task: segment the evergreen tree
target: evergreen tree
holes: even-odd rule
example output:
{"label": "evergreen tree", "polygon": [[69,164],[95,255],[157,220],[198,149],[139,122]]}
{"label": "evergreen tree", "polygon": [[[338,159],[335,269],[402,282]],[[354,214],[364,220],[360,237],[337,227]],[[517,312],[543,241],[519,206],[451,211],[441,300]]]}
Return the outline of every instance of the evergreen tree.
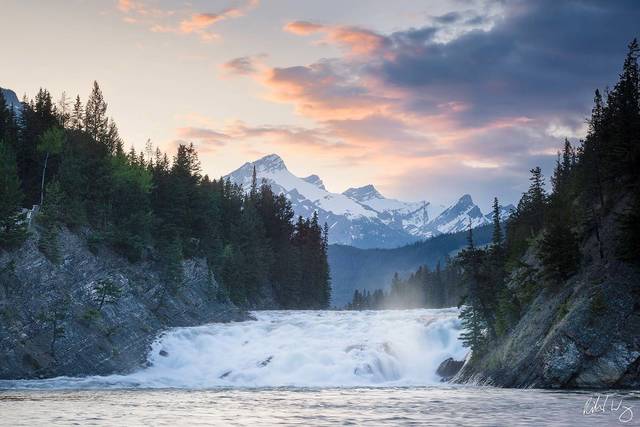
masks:
{"label": "evergreen tree", "polygon": [[119,286],[111,280],[107,279],[102,279],[95,283],[94,289],[95,295],[95,301],[97,305],[97,310],[100,312],[105,304],[115,304],[122,295],[122,290],[120,286]]}
{"label": "evergreen tree", "polygon": [[60,186],[57,181],[53,181],[47,185],[47,199],[45,204],[43,204],[38,218],[38,222],[42,227],[40,238],[38,244],[39,248],[52,263],[57,263],[61,262],[58,244],[58,237],[62,223],[63,215],[63,198]]}
{"label": "evergreen tree", "polygon": [[68,125],[71,115],[70,103],[65,91],[63,91],[57,104],[57,116],[59,124],[64,128]]}
{"label": "evergreen tree", "polygon": [[497,197],[494,200],[492,208],[492,221],[493,225],[492,244],[492,248],[499,248],[503,243],[503,237],[501,221],[500,210],[500,206]]}
{"label": "evergreen tree", "polygon": [[474,305],[465,305],[461,307],[459,317],[463,331],[460,335],[460,339],[465,347],[471,348],[473,356],[481,355],[486,349],[486,345],[487,339],[483,332],[485,327],[484,320],[479,312]]}
{"label": "evergreen tree", "polygon": [[76,131],[81,131],[84,127],[84,108],[79,96],[77,96],[74,103],[72,112],[71,113],[69,123],[69,128]]}
{"label": "evergreen tree", "polygon": [[104,143],[108,134],[108,119],[106,113],[107,109],[107,105],[105,101],[101,90],[97,82],[94,81],[92,90],[87,101],[84,118],[84,129],[94,141]]}
{"label": "evergreen tree", "polygon": [[576,270],[579,260],[579,248],[575,236],[568,225],[564,222],[554,222],[548,226],[543,235],[539,250],[539,254],[542,262],[544,274],[549,278],[555,281],[564,281]]}
{"label": "evergreen tree", "polygon": [[0,140],[0,194],[3,194],[0,198],[0,248],[6,249],[20,245],[26,237],[26,228],[24,223],[25,219],[21,211],[21,203],[23,197],[17,172],[15,157],[10,146],[2,140]]}
{"label": "evergreen tree", "polygon": [[64,132],[61,128],[53,127],[44,132],[44,133],[40,138],[37,148],[39,152],[44,153],[45,157],[42,172],[40,199],[40,205],[43,205],[44,200],[45,178],[49,156],[59,154],[62,150],[65,137]]}

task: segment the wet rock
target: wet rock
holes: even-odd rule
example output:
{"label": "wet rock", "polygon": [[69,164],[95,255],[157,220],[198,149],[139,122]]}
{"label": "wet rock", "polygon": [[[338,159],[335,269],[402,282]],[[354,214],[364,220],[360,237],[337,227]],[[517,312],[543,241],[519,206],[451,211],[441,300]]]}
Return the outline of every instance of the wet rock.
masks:
{"label": "wet rock", "polygon": [[168,357],[169,353],[166,350],[162,349],[161,351],[160,349],[159,355],[164,357]]}
{"label": "wet rock", "polygon": [[232,370],[229,370],[223,373],[223,374],[219,376],[219,379],[223,379],[229,376],[232,372]]}
{"label": "wet rock", "polygon": [[547,382],[551,383],[564,384],[573,376],[579,367],[582,361],[583,355],[578,349],[574,342],[565,337],[561,337],[555,344],[551,345],[549,351],[543,355],[544,364],[543,365],[543,376]]}
{"label": "wet rock", "polygon": [[394,357],[397,357],[397,355],[390,344],[388,342],[384,342],[381,347],[382,347],[382,350],[387,354]]}
{"label": "wet rock", "polygon": [[364,364],[364,365],[360,367],[356,367],[354,370],[354,375],[361,376],[368,375],[372,375],[373,373],[373,368],[368,364]]}
{"label": "wet rock", "polygon": [[459,372],[463,365],[465,361],[457,361],[452,358],[448,358],[442,362],[439,366],[436,371],[437,375],[441,377],[443,382],[448,381],[452,378]]}
{"label": "wet rock", "polygon": [[268,358],[258,363],[258,366],[261,367],[265,367],[272,361],[273,357],[274,356],[269,356]]}

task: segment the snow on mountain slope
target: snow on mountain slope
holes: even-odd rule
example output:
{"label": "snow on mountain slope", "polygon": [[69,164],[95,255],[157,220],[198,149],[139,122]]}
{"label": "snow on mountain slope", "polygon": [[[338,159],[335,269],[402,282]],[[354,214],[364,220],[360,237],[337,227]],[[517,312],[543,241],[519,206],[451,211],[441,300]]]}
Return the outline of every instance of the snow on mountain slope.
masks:
{"label": "snow on mountain slope", "polygon": [[445,210],[433,220],[430,224],[431,229],[440,233],[451,233],[466,230],[471,225],[472,228],[486,224],[488,221],[477,205],[475,205],[470,195],[465,194],[454,204]]}
{"label": "snow on mountain slope", "polygon": [[3,88],[0,87],[0,91],[2,91],[2,94],[5,100],[5,104],[13,109],[14,113],[18,115],[20,114],[22,106],[15,92],[9,89]]}
{"label": "snow on mountain slope", "polygon": [[362,248],[389,248],[396,247],[441,234],[467,230],[470,220],[473,227],[488,224],[491,220],[491,215],[485,216],[475,204],[469,195],[465,195],[450,207],[445,210],[426,201],[408,202],[386,198],[372,185],[355,188],[350,188],[341,194],[328,192],[319,176],[311,175],[305,178],[299,178],[292,174],[279,156],[272,154],[253,162],[249,162],[227,175],[232,182],[243,185],[245,189],[250,189],[254,166],[258,180],[266,179],[275,192],[284,194],[291,201],[294,214],[309,217],[317,210],[321,223],[326,222],[330,228],[330,243],[350,245]]}
{"label": "snow on mountain slope", "polygon": [[288,193],[295,190],[322,210],[338,215],[343,215],[348,218],[366,217],[371,218],[377,217],[376,212],[363,206],[352,199],[342,194],[330,193],[321,186],[317,186],[319,180],[308,180],[299,178],[290,173],[281,158],[273,154],[252,163],[246,163],[240,168],[228,175],[232,182],[242,184],[245,189],[250,187],[252,178],[253,168],[255,166],[258,180],[266,179],[272,186],[276,190]]}

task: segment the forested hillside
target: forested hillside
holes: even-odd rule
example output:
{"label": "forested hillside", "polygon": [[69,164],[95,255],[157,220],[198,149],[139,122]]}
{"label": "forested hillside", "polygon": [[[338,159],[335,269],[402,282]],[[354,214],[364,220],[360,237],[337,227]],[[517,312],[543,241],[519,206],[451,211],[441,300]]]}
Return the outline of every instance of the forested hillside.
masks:
{"label": "forested hillside", "polygon": [[[460,232],[451,234],[445,234],[419,242],[394,249],[361,249],[348,246],[336,245],[329,245],[329,261],[331,269],[333,293],[332,305],[341,308],[351,302],[356,290],[361,294],[368,292],[372,294],[378,289],[385,290],[389,288],[396,273],[401,282],[409,278],[423,265],[423,271],[434,271],[439,263],[443,270],[448,263],[447,259],[454,256],[460,249],[465,247],[468,237],[468,232]],[[490,225],[474,228],[474,236],[479,245],[490,243],[492,230]],[[459,303],[458,299],[448,299],[446,303],[453,307]],[[432,308],[439,304],[424,303]]]}
{"label": "forested hillside", "polygon": [[330,291],[327,257],[327,233],[316,218],[294,220],[291,205],[283,196],[274,194],[269,186],[254,179],[249,189],[203,174],[194,145],[180,145],[172,157],[147,143],[145,150],[138,152],[133,148],[126,152],[115,122],[107,116],[107,106],[99,85],[95,82],[86,104],[77,96],[72,104],[64,95],[56,104],[47,90],[41,89],[33,100],[24,99],[18,113],[7,107],[0,93],[0,250],[14,251],[23,244],[28,232],[24,209],[38,204],[32,226],[37,230],[39,248],[53,265],[62,263],[58,239],[63,228],[82,233],[90,250],[106,246],[132,262],[153,261],[161,268],[163,283],[168,283],[166,291],[174,293],[184,285],[182,263],[183,259],[205,258],[209,268],[230,299],[241,306],[254,307],[269,301],[282,308],[320,308],[328,306]]}
{"label": "forested hillside", "polygon": [[462,282],[467,291],[461,315],[466,331],[462,339],[472,350],[471,363],[464,367],[462,377],[511,386],[535,385],[561,387],[637,386],[640,381],[640,344],[637,337],[640,319],[640,99],[639,46],[635,39],[630,45],[618,83],[610,90],[596,91],[587,137],[576,146],[565,141],[551,179],[551,188],[548,192],[540,168],[531,169],[530,188],[522,197],[504,231],[497,222],[489,248],[479,248],[472,239],[455,261],[462,267]]}

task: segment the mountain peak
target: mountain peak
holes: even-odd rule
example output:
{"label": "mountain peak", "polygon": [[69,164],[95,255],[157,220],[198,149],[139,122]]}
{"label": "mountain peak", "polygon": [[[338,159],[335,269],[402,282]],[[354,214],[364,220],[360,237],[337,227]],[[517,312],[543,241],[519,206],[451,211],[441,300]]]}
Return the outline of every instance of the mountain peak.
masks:
{"label": "mountain peak", "polygon": [[361,187],[355,187],[350,188],[343,192],[344,195],[350,198],[360,202],[364,202],[373,199],[385,199],[377,190],[373,185],[369,184]]}
{"label": "mountain peak", "polygon": [[474,203],[471,196],[468,194],[464,194],[456,203],[455,205],[470,205],[474,204]]}
{"label": "mountain peak", "polygon": [[4,88],[0,87],[0,91],[1,91],[5,101],[6,106],[13,109],[14,113],[19,114],[21,110],[21,104],[15,92],[9,89]]}
{"label": "mountain peak", "polygon": [[301,179],[304,180],[304,181],[314,185],[319,188],[326,191],[326,189],[323,182],[319,176],[315,174],[313,174],[309,176]]}
{"label": "mountain peak", "polygon": [[252,163],[256,168],[262,171],[270,171],[287,170],[286,166],[284,162],[281,157],[276,154],[270,154],[257,160]]}

